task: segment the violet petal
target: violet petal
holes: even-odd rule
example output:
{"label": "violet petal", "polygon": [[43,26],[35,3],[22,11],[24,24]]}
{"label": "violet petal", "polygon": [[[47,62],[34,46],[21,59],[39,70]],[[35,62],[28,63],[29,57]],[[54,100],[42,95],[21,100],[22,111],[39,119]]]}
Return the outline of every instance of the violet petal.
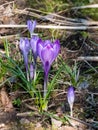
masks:
{"label": "violet petal", "polygon": [[22,38],[21,37],[19,46],[20,50],[24,53],[27,53],[28,54],[30,50],[30,44],[28,39],[26,38]]}
{"label": "violet petal", "polygon": [[38,41],[41,39],[37,36],[33,36],[30,41],[30,46],[31,44],[32,51],[35,57],[36,57],[38,52],[37,51],[37,47]]}
{"label": "violet petal", "polygon": [[75,95],[73,86],[70,86],[68,90],[67,98],[68,100],[69,105],[72,105],[74,103]]}
{"label": "violet petal", "polygon": [[31,33],[33,33],[36,26],[36,21],[33,21],[33,22],[30,20],[28,20],[27,23],[27,27],[31,35],[33,34]]}
{"label": "violet petal", "polygon": [[54,54],[54,60],[56,58],[59,52],[60,48],[60,44],[59,40],[56,40],[53,45],[53,47],[55,54],[54,52],[55,56]]}
{"label": "violet petal", "polygon": [[41,52],[41,57],[43,64],[48,61],[50,65],[51,65],[54,59],[53,60],[54,56],[54,52],[52,47],[51,49],[51,46],[49,44],[43,48]]}

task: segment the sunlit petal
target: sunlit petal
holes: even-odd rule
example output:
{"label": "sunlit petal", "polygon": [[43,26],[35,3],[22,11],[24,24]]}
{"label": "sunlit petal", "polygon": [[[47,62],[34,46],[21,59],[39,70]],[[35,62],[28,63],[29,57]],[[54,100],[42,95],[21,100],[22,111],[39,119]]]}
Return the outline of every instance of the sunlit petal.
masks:
{"label": "sunlit petal", "polygon": [[22,38],[21,37],[19,46],[20,50],[24,53],[27,53],[28,54],[30,50],[30,44],[28,39],[26,38]]}
{"label": "sunlit petal", "polygon": [[60,44],[59,40],[56,40],[53,45],[54,53],[54,60],[56,58],[60,50]]}
{"label": "sunlit petal", "polygon": [[50,44],[52,47],[52,44],[50,40],[45,40],[43,46],[47,46],[45,45]]}
{"label": "sunlit petal", "polygon": [[70,105],[74,103],[75,95],[73,86],[70,86],[68,90],[68,92],[67,96],[68,102]]}
{"label": "sunlit petal", "polygon": [[47,46],[42,49],[41,54],[42,61],[44,64],[47,60],[49,63],[50,64],[53,62],[54,58],[54,52],[52,47],[51,49],[51,45],[48,44]]}
{"label": "sunlit petal", "polygon": [[42,60],[41,56],[41,52],[44,47],[43,46],[43,41],[41,39],[38,41],[37,48],[38,54],[41,60]]}
{"label": "sunlit petal", "polygon": [[25,40],[22,38],[21,37],[19,47],[21,51],[23,51],[25,47]]}

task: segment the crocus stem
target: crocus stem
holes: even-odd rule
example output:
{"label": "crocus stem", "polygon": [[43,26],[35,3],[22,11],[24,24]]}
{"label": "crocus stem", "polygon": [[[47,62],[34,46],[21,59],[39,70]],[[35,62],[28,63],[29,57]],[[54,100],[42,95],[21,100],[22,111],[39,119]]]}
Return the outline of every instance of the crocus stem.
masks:
{"label": "crocus stem", "polygon": [[34,83],[36,80],[36,71],[37,67],[36,62],[36,58],[34,58]]}
{"label": "crocus stem", "polygon": [[35,66],[34,69],[35,67],[34,72],[34,83],[36,80],[36,64]]}
{"label": "crocus stem", "polygon": [[47,90],[48,77],[49,76],[45,74],[44,81],[44,98],[46,96]]}
{"label": "crocus stem", "polygon": [[27,77],[28,82],[29,80],[29,73],[27,68],[26,67]]}
{"label": "crocus stem", "polygon": [[29,76],[28,63],[28,56],[27,55],[23,55],[24,59],[24,62],[26,70],[27,79],[29,82]]}
{"label": "crocus stem", "polygon": [[30,35],[31,39],[33,35],[31,32]]}
{"label": "crocus stem", "polygon": [[72,111],[73,107],[73,104],[70,104],[70,116],[73,117],[73,109]]}

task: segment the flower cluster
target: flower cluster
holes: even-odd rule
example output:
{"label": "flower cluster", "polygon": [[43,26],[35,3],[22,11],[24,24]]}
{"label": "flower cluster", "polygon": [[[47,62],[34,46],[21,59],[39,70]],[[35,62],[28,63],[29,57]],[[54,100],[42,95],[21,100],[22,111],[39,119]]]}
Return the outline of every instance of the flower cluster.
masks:
{"label": "flower cluster", "polygon": [[[43,97],[45,98],[47,93],[48,74],[49,74],[50,69],[53,62],[55,60],[59,53],[60,48],[60,44],[59,40],[55,40],[53,43],[49,40],[42,40],[39,36],[35,35],[34,34],[34,30],[36,26],[36,21],[33,21],[33,24],[31,20],[28,20],[27,23],[27,27],[30,34],[30,39],[26,38],[21,38],[20,40],[20,44],[19,46],[21,51],[23,55],[24,62],[26,70],[27,78],[28,81],[30,81],[34,80],[35,83],[36,79],[36,74],[37,64],[36,66],[37,62],[37,56],[38,58],[38,55],[41,60],[43,66],[44,72],[44,85],[43,89],[44,93]],[[74,89],[73,86],[69,86],[68,93],[67,92],[67,97],[70,108],[70,113],[71,117],[73,115],[73,111],[72,110],[75,97]],[[31,49],[31,53],[33,57],[29,63],[29,61],[28,54],[29,56],[30,51]],[[47,101],[44,105],[44,110],[48,109],[47,108]],[[33,62],[32,60],[33,58]]]}
{"label": "flower cluster", "polygon": [[[36,26],[36,21],[33,21],[33,24],[31,20],[28,20],[27,23],[27,27],[29,31],[30,35],[30,40],[27,38],[21,38],[20,40],[20,44],[19,46],[21,51],[23,55],[25,66],[26,67],[27,79],[28,81],[34,78],[34,82],[36,79],[36,64],[37,56],[39,56],[42,62],[44,70],[45,77],[44,84],[44,97],[46,94],[47,90],[46,90],[47,88],[48,74],[51,66],[53,62],[56,58],[59,53],[60,48],[60,44],[59,40],[55,40],[53,44],[50,40],[47,40],[43,41],[42,39],[35,35],[34,34],[34,30]],[[32,50],[33,62],[33,64],[31,60],[30,64],[30,66],[29,68],[28,61],[28,55],[30,51],[31,50]]]}
{"label": "flower cluster", "polygon": [[[31,73],[34,73],[34,79],[36,79],[36,66],[37,52],[37,44],[40,39],[38,36],[34,36],[33,33],[36,26],[36,21],[33,22],[33,24],[31,20],[28,20],[27,23],[27,27],[30,33],[31,39],[30,40],[27,38],[21,38],[20,41],[20,45],[19,46],[21,51],[23,55],[25,66],[26,67],[27,79],[28,81],[33,78],[31,76],[33,74],[30,74],[30,77],[29,75],[29,71]],[[30,68],[29,70],[28,63],[28,55],[31,49],[32,50],[34,61],[34,63],[33,63],[31,68],[31,62],[30,64]],[[30,69],[33,67],[34,69]],[[33,72],[31,71],[33,70]]]}

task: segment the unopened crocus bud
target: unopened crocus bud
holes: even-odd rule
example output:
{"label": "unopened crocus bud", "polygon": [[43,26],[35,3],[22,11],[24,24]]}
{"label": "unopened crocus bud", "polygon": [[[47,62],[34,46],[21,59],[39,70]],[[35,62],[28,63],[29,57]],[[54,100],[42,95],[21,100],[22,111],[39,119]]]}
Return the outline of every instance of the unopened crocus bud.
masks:
{"label": "unopened crocus bud", "polygon": [[30,33],[30,34],[32,38],[32,35],[36,26],[36,21],[33,21],[33,22],[30,20],[28,20],[27,23],[27,27]]}
{"label": "unopened crocus bud", "polygon": [[37,36],[33,36],[30,41],[30,43],[33,55],[35,60],[36,60],[38,54],[37,49],[38,51],[37,47],[38,41],[42,40]]}
{"label": "unopened crocus bud", "polygon": [[23,55],[25,66],[26,67],[27,79],[29,81],[28,66],[28,56],[30,49],[30,43],[28,39],[29,38],[21,38],[20,41],[19,47]]}
{"label": "unopened crocus bud", "polygon": [[20,38],[20,42],[19,47],[22,53],[27,55],[29,53],[30,49],[30,43],[28,39],[29,38]]}
{"label": "unopened crocus bud", "polygon": [[34,77],[34,67],[32,62],[30,65],[30,79],[32,80]]}
{"label": "unopened crocus bud", "polygon": [[30,41],[31,48],[32,50],[33,56],[34,62],[33,60],[34,73],[34,82],[36,79],[36,72],[37,66],[36,59],[37,61],[38,49],[37,47],[38,41],[42,40],[37,36],[32,36],[31,40]]}
{"label": "unopened crocus bud", "polygon": [[72,112],[74,100],[75,99],[75,95],[73,86],[69,86],[67,96],[68,101],[70,108],[70,112],[71,114],[69,115],[73,116],[73,110]]}

